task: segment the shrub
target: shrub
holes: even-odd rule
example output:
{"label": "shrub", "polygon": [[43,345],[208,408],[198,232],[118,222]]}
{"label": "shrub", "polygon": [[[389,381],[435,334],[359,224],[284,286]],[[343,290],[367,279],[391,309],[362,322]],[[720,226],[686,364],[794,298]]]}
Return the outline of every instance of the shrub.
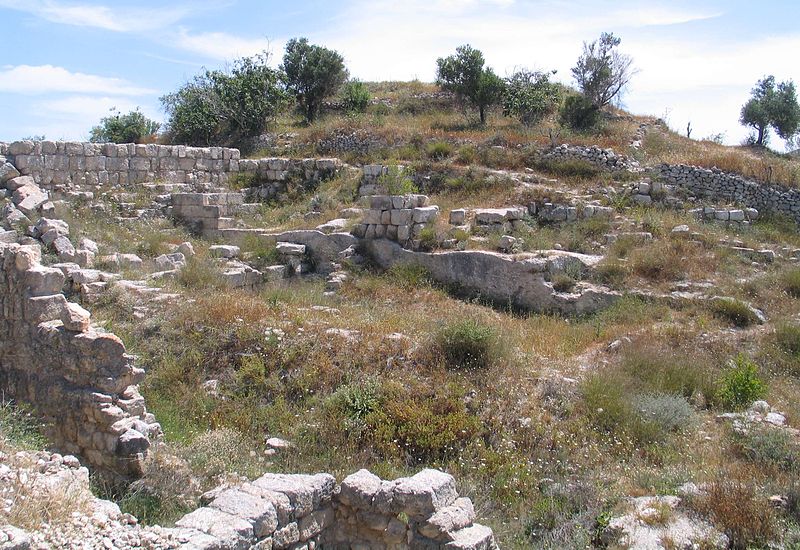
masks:
{"label": "shrub", "polygon": [[602,107],[610,103],[625,87],[633,75],[632,59],[628,56],[619,52],[616,48],[622,41],[611,33],[602,32],[599,39],[591,43],[584,42],[582,54],[579,58],[576,65],[571,71],[582,93],[597,107]]}
{"label": "shrub", "polygon": [[672,281],[681,279],[685,276],[680,247],[671,243],[666,246],[655,244],[633,250],[630,255],[630,265],[633,272],[642,277],[653,280],[664,281]]}
{"label": "shrub", "polygon": [[438,245],[438,240],[436,231],[434,227],[424,227],[419,233],[418,238],[419,242],[419,246],[421,250],[430,252],[434,250]]}
{"label": "shrub", "polygon": [[551,73],[525,70],[519,70],[506,80],[505,93],[503,97],[503,112],[505,116],[513,116],[519,119],[524,125],[534,125],[539,123],[548,115],[552,114],[557,108],[561,94],[561,87],[557,84],[550,82]]}
{"label": "shrub", "polygon": [[588,99],[581,95],[573,95],[567,97],[559,112],[559,121],[562,126],[578,130],[588,130],[594,128],[598,123],[600,119],[600,112],[598,107]]}
{"label": "shrub", "polygon": [[342,95],[342,102],[346,111],[350,113],[365,113],[369,104],[371,97],[369,90],[364,83],[356,79],[347,82],[343,88]]}
{"label": "shrub", "polygon": [[380,176],[377,181],[379,186],[384,187],[389,195],[403,195],[417,193],[419,189],[409,174],[406,170],[402,170],[396,166],[392,166],[387,173]]}
{"label": "shrub", "polygon": [[576,282],[573,278],[568,275],[564,273],[559,273],[552,277],[552,285],[554,290],[558,292],[568,292],[572,290],[575,286]]}
{"label": "shrub", "polygon": [[759,378],[757,365],[751,360],[745,356],[740,354],[732,362],[731,366],[724,374],[721,380],[718,395],[720,403],[727,408],[734,410],[740,410],[749,406],[755,401],[764,397],[767,393],[767,385]]}
{"label": "shrub", "polygon": [[774,513],[766,499],[756,493],[752,485],[738,480],[720,479],[710,484],[706,495],[697,499],[696,507],[711,518],[714,524],[729,537],[729,548],[743,550],[756,546],[764,546],[776,536]]}
{"label": "shrub", "polygon": [[800,325],[786,323],[782,323],[777,326],[774,337],[776,343],[781,350],[793,357],[800,359]]}
{"label": "shrub", "polygon": [[160,124],[145,117],[138,109],[123,115],[115,108],[111,108],[112,115],[102,118],[99,125],[91,128],[90,141],[97,143],[107,142],[118,143],[140,143],[148,138],[152,140],[159,129]]}
{"label": "shrub", "polygon": [[784,290],[791,296],[796,298],[800,298],[800,269],[791,269],[783,275],[781,283]]}
{"label": "shrub", "polygon": [[660,431],[665,433],[682,431],[692,422],[694,411],[687,398],[681,395],[675,395],[656,393],[638,396],[634,401],[634,407],[641,420],[654,426]]}
{"label": "shrub", "polygon": [[473,319],[469,319],[450,323],[440,330],[436,336],[435,346],[444,359],[448,367],[455,369],[485,369],[492,365],[499,351],[499,344],[498,337],[494,329]]}
{"label": "shrub", "polygon": [[596,266],[593,274],[595,279],[602,284],[605,284],[613,288],[622,288],[629,272],[629,268],[624,262],[607,258]]}
{"label": "shrub", "polygon": [[202,146],[214,144],[235,144],[242,140],[260,135],[284,105],[287,98],[279,84],[278,73],[268,65],[268,54],[264,53],[253,57],[246,57],[235,61],[230,72],[206,71],[183,86],[179,90],[160,99],[168,117],[166,133],[173,142]]}
{"label": "shrub", "polygon": [[757,427],[753,426],[744,432],[733,432],[733,441],[741,455],[760,466],[772,467],[789,472],[795,472],[800,471],[800,446],[789,433],[784,430],[767,427]]}
{"label": "shrub", "polygon": [[431,160],[440,161],[450,157],[454,153],[454,148],[450,143],[443,141],[438,141],[428,145],[426,148],[426,154]]}
{"label": "shrub", "polygon": [[751,307],[738,299],[725,297],[721,298],[717,298],[711,301],[709,306],[711,311],[714,316],[739,328],[745,328],[758,322],[758,317]]}

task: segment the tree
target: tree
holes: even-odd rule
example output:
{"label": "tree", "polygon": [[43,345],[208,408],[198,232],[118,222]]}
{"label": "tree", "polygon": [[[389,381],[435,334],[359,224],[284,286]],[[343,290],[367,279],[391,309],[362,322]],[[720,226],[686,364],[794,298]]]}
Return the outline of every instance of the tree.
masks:
{"label": "tree", "polygon": [[514,73],[511,77],[505,79],[505,92],[503,98],[503,111],[505,116],[516,116],[524,125],[534,125],[538,123],[546,116],[553,113],[557,108],[561,98],[561,89],[558,84],[550,82],[550,75],[556,72],[549,73],[523,70]]}
{"label": "tree", "polygon": [[102,118],[99,125],[95,126],[91,129],[90,141],[97,143],[109,142],[116,143],[139,143],[144,139],[157,133],[160,127],[159,123],[149,119],[137,109],[124,115],[113,106],[110,116]]}
{"label": "tree", "polygon": [[346,83],[342,92],[342,100],[345,110],[349,113],[363,113],[367,110],[371,97],[368,87],[361,81],[355,79]]}
{"label": "tree", "polygon": [[795,85],[792,81],[782,82],[776,85],[774,76],[770,75],[758,81],[751,93],[751,97],[744,105],[741,110],[740,123],[756,129],[755,145],[764,146],[768,139],[769,127],[773,128],[781,138],[790,142],[800,129],[800,105],[797,98]]}
{"label": "tree", "polygon": [[161,102],[168,115],[167,132],[172,141],[191,145],[232,144],[260,135],[286,102],[286,96],[280,85],[278,72],[268,66],[268,53],[263,53],[250,58],[242,58],[234,62],[229,72],[207,70],[190,81],[175,92],[162,97]]}
{"label": "tree", "polygon": [[288,42],[284,55],[282,68],[285,75],[285,80],[288,90],[295,95],[299,106],[302,110],[306,119],[310,123],[316,119],[324,99],[334,94],[347,79],[348,73],[344,65],[344,59],[338,52],[316,45],[309,44],[306,38],[294,39]]}
{"label": "tree", "polygon": [[616,37],[611,33],[602,33],[599,39],[590,44],[583,42],[583,53],[579,58],[575,67],[570,70],[582,93],[600,108],[610,103],[623,89],[633,76],[632,59],[616,50],[621,42],[620,38]]}
{"label": "tree", "polygon": [[500,103],[505,87],[503,80],[494,73],[491,68],[484,68],[484,58],[482,52],[466,44],[457,48],[455,55],[437,59],[437,84],[445,90],[452,92],[459,98],[468,102],[479,110],[480,120],[483,125],[486,120],[486,109],[492,105]]}

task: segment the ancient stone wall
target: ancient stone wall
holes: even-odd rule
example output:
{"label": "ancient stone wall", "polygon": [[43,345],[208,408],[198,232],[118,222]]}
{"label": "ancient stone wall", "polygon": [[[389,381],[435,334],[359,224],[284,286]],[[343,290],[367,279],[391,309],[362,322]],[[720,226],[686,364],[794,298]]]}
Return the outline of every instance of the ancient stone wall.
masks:
{"label": "ancient stone wall", "polygon": [[667,184],[674,185],[697,197],[704,198],[714,201],[725,201],[756,209],[762,214],[784,215],[800,223],[800,189],[764,184],[749,180],[738,174],[727,173],[717,169],[710,169],[680,164],[676,165],[662,164],[653,169],[654,175]]}
{"label": "ancient stone wall", "polygon": [[251,185],[244,191],[249,200],[265,202],[277,199],[286,192],[292,183],[299,184],[306,188],[312,187],[320,182],[334,178],[338,175],[343,166],[340,160],[327,158],[313,159],[263,158],[265,159],[247,159],[239,161],[239,170],[247,176],[245,181]]}
{"label": "ancient stone wall", "polygon": [[610,149],[605,149],[595,146],[583,147],[585,146],[575,146],[563,144],[548,151],[541,156],[541,160],[562,161],[581,161],[589,163],[598,167],[604,170],[615,171],[640,171],[641,169],[636,161],[626,156],[618,154]]}
{"label": "ancient stone wall", "polygon": [[372,550],[391,548],[399,550],[421,549],[438,550],[494,550],[496,546],[491,529],[476,523],[473,505],[468,498],[459,498],[453,477],[441,471],[426,469],[410,477],[385,482],[365,469],[350,475],[338,487],[330,474],[303,475],[266,474],[252,482],[211,492],[203,497],[207,505],[188,514],[176,522],[179,537],[191,548],[247,548],[351,550],[357,549]]}
{"label": "ancient stone wall", "polygon": [[6,397],[32,404],[48,423],[47,434],[54,445],[64,452],[78,455],[95,468],[116,477],[134,477],[141,474],[141,463],[153,437],[159,437],[161,430],[153,416],[147,412],[137,386],[145,372],[135,367],[122,342],[115,336],[91,326],[89,313],[76,304],[69,303],[62,291],[66,277],[60,269],[40,265],[41,252],[38,245],[0,244],[0,302],[2,309],[0,320],[0,386]]}
{"label": "ancient stone wall", "polygon": [[47,189],[63,186],[67,188],[77,185],[103,185],[122,186],[159,180],[174,183],[200,184],[205,183],[221,184],[225,182],[229,174],[239,172],[240,153],[238,149],[215,147],[202,148],[182,146],[121,144],[42,141],[21,141],[8,144],[0,144],[0,155],[7,156],[22,174],[32,176],[36,183]]}
{"label": "ancient stone wall", "polygon": [[424,195],[410,195],[398,196],[376,195],[368,198],[370,209],[365,211],[362,222],[353,229],[353,233],[357,238],[372,239],[386,239],[400,243],[402,246],[419,247],[419,240],[422,230],[427,226],[435,222],[439,212],[438,206],[428,206],[428,197]]}
{"label": "ancient stone wall", "polygon": [[243,195],[239,193],[177,193],[172,195],[172,215],[178,221],[185,224],[199,234],[210,235],[217,230],[231,228],[234,222],[231,217],[243,203]]}

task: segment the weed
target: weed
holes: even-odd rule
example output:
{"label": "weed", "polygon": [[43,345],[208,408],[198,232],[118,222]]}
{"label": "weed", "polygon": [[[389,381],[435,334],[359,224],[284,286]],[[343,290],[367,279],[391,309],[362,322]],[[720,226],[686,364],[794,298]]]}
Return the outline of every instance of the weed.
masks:
{"label": "weed", "polygon": [[438,245],[438,239],[436,231],[434,227],[424,227],[419,233],[418,237],[420,250],[427,251],[433,251]]}
{"label": "weed", "polygon": [[784,273],[781,282],[782,287],[786,293],[795,298],[800,298],[800,269],[796,268]]}
{"label": "weed", "polygon": [[754,362],[744,355],[740,354],[731,362],[730,367],[724,374],[721,380],[718,395],[720,403],[725,407],[732,410],[740,410],[750,406],[753,402],[766,396],[767,392],[767,385],[758,375],[758,367]]}
{"label": "weed", "polygon": [[714,316],[739,328],[745,328],[757,323],[759,320],[757,315],[749,305],[735,298],[720,297],[710,301],[709,306],[711,312]]}
{"label": "weed", "polygon": [[425,151],[428,158],[435,161],[441,161],[446,159],[453,155],[454,151],[454,147],[450,143],[443,141],[438,141],[430,144],[426,147]]}
{"label": "weed", "polygon": [[472,319],[457,321],[447,325],[440,330],[435,339],[435,346],[450,368],[459,369],[485,369],[492,365],[497,358],[499,350],[499,339],[493,328]]}
{"label": "weed", "polygon": [[39,450],[47,447],[47,441],[41,431],[42,425],[27,406],[3,399],[0,403],[0,436],[5,439],[8,444],[15,448],[22,450]]}
{"label": "weed", "polygon": [[378,179],[378,185],[384,187],[389,195],[403,195],[417,193],[419,189],[411,177],[407,170],[401,170],[399,167],[391,166],[386,174],[381,175]]}
{"label": "weed", "polygon": [[576,283],[575,279],[564,273],[558,273],[552,277],[552,285],[554,290],[558,292],[569,292],[575,287]]}
{"label": "weed", "polygon": [[733,431],[732,436],[733,442],[739,453],[746,458],[760,467],[771,467],[788,472],[800,472],[800,447],[793,437],[784,430],[767,427],[752,426],[744,432]]}
{"label": "weed", "polygon": [[635,397],[633,405],[641,420],[652,425],[660,431],[665,433],[682,431],[690,425],[694,416],[694,410],[687,398],[681,395],[659,394],[646,394]]}

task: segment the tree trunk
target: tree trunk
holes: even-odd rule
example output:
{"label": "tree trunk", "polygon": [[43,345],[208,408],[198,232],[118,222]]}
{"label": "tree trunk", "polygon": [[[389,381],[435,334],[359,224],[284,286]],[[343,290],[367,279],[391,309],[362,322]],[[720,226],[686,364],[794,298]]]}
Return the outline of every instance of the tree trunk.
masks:
{"label": "tree trunk", "polygon": [[757,145],[762,146],[765,144],[763,142],[764,140],[766,128],[765,126],[759,126],[758,129]]}
{"label": "tree trunk", "polygon": [[311,123],[314,121],[316,112],[315,105],[314,107],[313,103],[309,103],[307,106],[306,113],[307,123]]}
{"label": "tree trunk", "polygon": [[485,107],[483,106],[479,106],[479,110],[480,118],[481,125],[484,125],[486,121],[485,111]]}

